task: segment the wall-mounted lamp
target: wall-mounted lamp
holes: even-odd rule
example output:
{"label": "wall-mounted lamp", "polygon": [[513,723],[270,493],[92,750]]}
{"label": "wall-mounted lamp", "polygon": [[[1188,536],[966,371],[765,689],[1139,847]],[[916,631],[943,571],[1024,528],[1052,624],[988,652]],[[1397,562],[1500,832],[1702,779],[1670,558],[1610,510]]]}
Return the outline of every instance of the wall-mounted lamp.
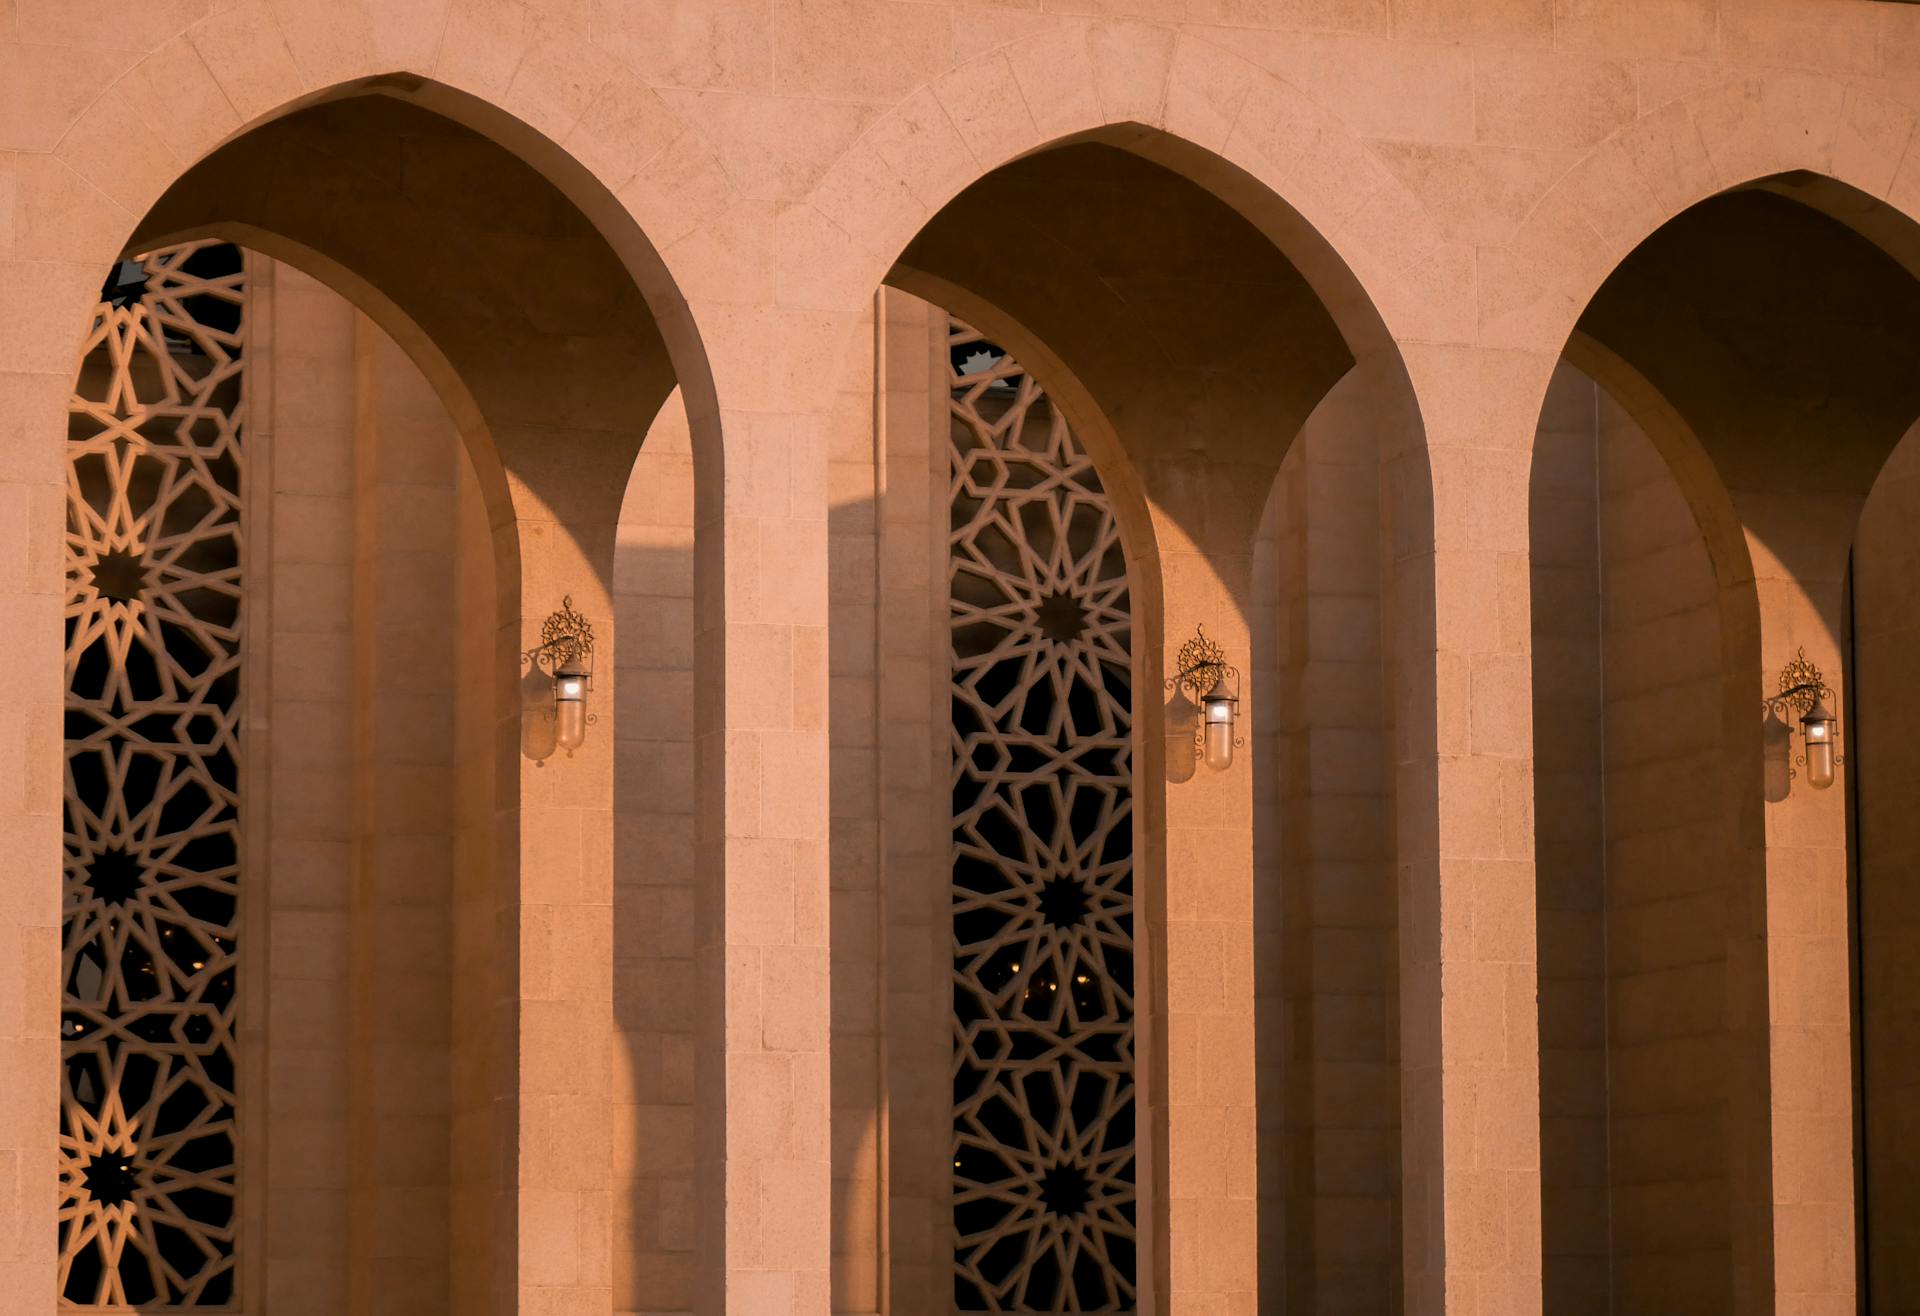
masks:
{"label": "wall-mounted lamp", "polygon": [[1196,701],[1201,713],[1194,730],[1194,754],[1212,770],[1221,771],[1231,766],[1234,749],[1245,741],[1235,735],[1240,681],[1240,671],[1226,662],[1223,648],[1204,634],[1204,626],[1197,626],[1195,635],[1176,654],[1175,673],[1165,684],[1170,692],[1184,691]]}
{"label": "wall-mounted lamp", "polygon": [[[1815,789],[1825,790],[1834,784],[1836,767],[1845,762],[1838,752],[1838,720],[1827,702],[1835,696],[1818,667],[1805,658],[1804,648],[1780,671],[1779,692],[1763,701],[1772,740],[1790,754],[1791,731],[1782,717],[1783,710],[1798,712],[1803,741],[1803,755],[1796,761],[1806,768],[1808,783]],[[1790,766],[1785,775],[1790,778],[1796,775]]]}
{"label": "wall-mounted lamp", "polygon": [[531,672],[544,673],[552,681],[554,746],[572,755],[584,742],[588,725],[597,719],[587,713],[586,700],[591,689],[594,639],[591,625],[572,608],[570,596],[565,596],[560,609],[550,614],[543,624],[540,644],[521,655]]}

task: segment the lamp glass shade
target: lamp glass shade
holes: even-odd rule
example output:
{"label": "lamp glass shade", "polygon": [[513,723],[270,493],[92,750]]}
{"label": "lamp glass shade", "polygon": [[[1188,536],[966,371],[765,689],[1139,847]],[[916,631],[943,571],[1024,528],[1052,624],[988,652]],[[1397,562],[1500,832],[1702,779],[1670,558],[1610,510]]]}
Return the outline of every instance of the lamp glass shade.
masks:
{"label": "lamp glass shade", "polygon": [[585,705],[588,682],[586,672],[573,662],[569,662],[556,671],[554,678],[556,714],[555,734],[557,747],[571,753],[585,743],[586,715]]}
{"label": "lamp glass shade", "polygon": [[1233,758],[1235,710],[1238,701],[1228,688],[1222,676],[1203,698],[1204,735],[1202,748],[1204,760],[1209,768],[1216,771],[1223,770],[1230,766]]}
{"label": "lamp glass shade", "polygon": [[1817,699],[1800,721],[1805,739],[1805,759],[1809,784],[1816,789],[1827,789],[1834,783],[1836,762],[1835,745],[1836,718],[1821,700]]}

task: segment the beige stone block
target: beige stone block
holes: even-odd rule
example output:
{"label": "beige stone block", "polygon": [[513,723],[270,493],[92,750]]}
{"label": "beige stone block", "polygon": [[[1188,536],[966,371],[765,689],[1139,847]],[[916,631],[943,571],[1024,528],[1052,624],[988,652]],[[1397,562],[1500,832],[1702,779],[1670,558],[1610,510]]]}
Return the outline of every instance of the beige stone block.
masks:
{"label": "beige stone block", "polygon": [[178,168],[172,151],[127,99],[121,87],[115,87],[94,102],[64,134],[56,154],[81,178],[133,216],[142,213],[173,180]]}
{"label": "beige stone block", "polygon": [[1622,140],[1647,183],[1670,213],[1679,211],[1713,190],[1713,165],[1689,104],[1677,101],[1655,113],[1644,116]]}
{"label": "beige stone block", "polygon": [[828,1040],[828,999],[829,973],[823,952],[817,948],[768,946],[761,951],[761,1043],[770,1050],[807,1052],[824,1050]]}
{"label": "beige stone block", "polygon": [[1508,47],[1546,46],[1552,41],[1555,17],[1552,0],[1409,0],[1408,4],[1395,10],[1396,30],[1409,36]]}
{"label": "beige stone block", "polygon": [[139,58],[138,48],[98,42],[32,42],[24,35],[0,48],[0,85],[7,88],[6,99],[0,102],[0,118],[8,125],[0,131],[0,149],[41,152],[53,149],[79,114]]}
{"label": "beige stone block", "polygon": [[870,269],[853,236],[810,203],[800,202],[780,206],[775,220],[773,246],[774,276],[774,300],[782,306],[835,311],[851,299]]}
{"label": "beige stone block", "polygon": [[632,76],[617,60],[581,32],[555,27],[541,30],[527,45],[501,99],[502,105],[525,121],[531,127],[556,141],[567,141],[589,110],[605,97],[611,84],[626,84]]}
{"label": "beige stone block", "polygon": [[[918,201],[925,213],[943,203],[971,177],[978,164],[932,91],[923,85],[900,100],[869,129],[862,143],[873,152],[871,163],[883,163],[910,198]],[[844,167],[844,163],[835,166],[836,174]]]}
{"label": "beige stone block", "polygon": [[689,128],[647,161],[617,195],[656,247],[664,250],[728,208],[735,200],[734,188],[705,137]]}
{"label": "beige stone block", "polygon": [[1723,56],[1739,63],[1762,66],[1777,65],[1842,73],[1862,73],[1873,67],[1879,16],[1847,12],[1828,14],[1778,0],[1758,0],[1735,15],[1723,16],[1720,38]]}
{"label": "beige stone block", "polygon": [[1641,56],[1655,49],[1679,59],[1706,60],[1715,54],[1716,9],[1702,0],[1667,3],[1657,0],[1621,0],[1617,3],[1605,3],[1601,0],[1562,0],[1554,9],[1555,44],[1567,49],[1623,57]]}
{"label": "beige stone block", "polygon": [[1471,45],[1340,34],[1275,32],[1253,35],[1246,44],[1245,55],[1323,104],[1353,107],[1344,116],[1352,132],[1369,140],[1416,141],[1425,144],[1474,141],[1475,54]]}
{"label": "beige stone block", "polygon": [[822,100],[892,103],[936,76],[953,62],[950,16],[916,5],[880,0],[805,0],[797,5],[776,7],[772,24],[777,85],[783,95]]}

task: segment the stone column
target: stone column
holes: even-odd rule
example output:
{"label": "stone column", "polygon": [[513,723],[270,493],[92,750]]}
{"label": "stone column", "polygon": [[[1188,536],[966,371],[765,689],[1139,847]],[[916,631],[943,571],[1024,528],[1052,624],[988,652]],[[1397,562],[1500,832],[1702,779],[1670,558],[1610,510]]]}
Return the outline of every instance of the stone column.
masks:
{"label": "stone column", "polygon": [[883,1026],[881,975],[884,958],[884,905],[880,888],[880,847],[883,831],[881,746],[879,597],[881,581],[878,528],[884,481],[879,410],[885,406],[875,373],[884,351],[870,319],[845,341],[828,441],[830,655],[830,918],[832,947],[832,1310],[844,1314],[877,1312],[881,1306],[881,1230],[886,1102],[882,1084]]}
{"label": "stone column", "polygon": [[694,930],[694,470],[684,406],[676,393],[650,428],[623,498],[616,581],[619,643],[616,792],[614,1152],[614,1309],[618,1311],[686,1311],[693,1305],[693,1219],[695,991]]}
{"label": "stone column", "polygon": [[[1231,766],[1219,772],[1194,761],[1190,721],[1166,719],[1163,901],[1146,901],[1150,940],[1160,943],[1166,969],[1158,1019],[1165,1031],[1166,1085],[1156,1104],[1164,1104],[1168,1130],[1163,1184],[1142,1183],[1143,1199],[1151,1191],[1164,1201],[1171,1242],[1166,1281],[1174,1314],[1250,1310],[1257,1285],[1257,1174],[1254,1011],[1253,774],[1250,745],[1237,748]],[[1161,650],[1138,655],[1136,700],[1147,709],[1170,699],[1157,678],[1176,675],[1176,651],[1202,625],[1244,675],[1250,670],[1251,535],[1230,526],[1219,544],[1163,547],[1159,558],[1165,599]],[[1139,773],[1139,797],[1146,808],[1155,786],[1148,766]],[[1151,646],[1154,627],[1138,625],[1136,645]],[[1242,702],[1239,727],[1244,736],[1250,705]],[[1151,564],[1139,564],[1136,579],[1149,577]]]}
{"label": "stone column", "polygon": [[1550,355],[1426,345],[1407,349],[1425,443],[1409,417],[1383,437],[1394,545],[1391,610],[1397,705],[1405,1304],[1409,1316],[1541,1310],[1540,1165],[1527,490],[1532,444],[1553,361]]}
{"label": "stone column", "polygon": [[887,1222],[882,1249],[888,1311],[897,1316],[937,1316],[950,1305],[952,1253],[952,1021],[951,798],[948,782],[951,709],[948,488],[950,404],[945,384],[948,330],[946,312],[906,293],[887,288],[882,294],[878,364],[883,387],[875,394],[880,489],[878,634],[877,638],[885,1017],[886,1156],[883,1178]]}
{"label": "stone column", "polygon": [[[1753,931],[1764,937],[1771,1172],[1770,1218],[1774,1309],[1784,1314],[1853,1311],[1856,1282],[1847,790],[1843,764],[1831,789],[1814,790],[1804,765],[1795,762],[1788,792],[1765,805],[1764,922]],[[1759,670],[1749,725],[1758,728],[1761,698],[1778,690],[1781,667],[1803,651],[1835,693],[1828,706],[1838,715],[1845,710],[1845,572],[1862,499],[1855,496],[1783,492],[1735,494],[1753,561],[1759,605]],[[1786,710],[1796,761],[1805,749],[1796,712]],[[1754,733],[1745,742],[1749,755],[1761,742]]]}
{"label": "stone column", "polygon": [[830,1305],[831,1242],[828,747],[826,412],[831,362],[855,324],[822,314],[768,313],[765,323],[713,309],[707,344],[724,413],[708,397],[687,397],[696,457],[696,945],[698,997],[696,1183],[699,1265],[695,1310],[749,1316],[824,1316]]}
{"label": "stone column", "polygon": [[72,327],[29,335],[33,348],[10,359],[0,377],[0,452],[5,455],[0,507],[0,633],[9,676],[0,701],[0,846],[12,859],[8,880],[0,883],[0,1288],[25,1316],[53,1312],[57,1296],[56,1195],[60,1042],[63,764],[62,739],[64,544],[60,528],[66,491],[65,409],[72,390],[78,336],[98,274],[95,266],[48,265],[44,276],[0,260],[7,280],[28,280],[15,303],[20,324]]}
{"label": "stone column", "polygon": [[[349,1229],[350,1310],[358,1316],[428,1316],[449,1308],[448,1208],[451,1154],[453,893],[455,772],[456,475],[466,458],[443,407],[415,366],[367,319],[356,315],[357,403],[352,571],[351,901],[350,908],[352,1128]],[[282,736],[299,738],[298,726],[286,726]]]}
{"label": "stone column", "polygon": [[[506,1156],[497,1192],[495,1303],[504,1312],[605,1313],[611,1311],[612,826],[615,664],[611,578],[619,489],[591,491],[541,517],[528,497],[516,523],[493,528],[516,539],[520,571],[502,604],[494,651],[500,702],[501,809],[496,817],[495,916],[498,995],[492,1082]],[[575,755],[551,752],[551,684],[530,676],[519,655],[539,644],[545,619],[567,600],[595,628],[594,685],[588,708],[599,718]],[[573,450],[613,442],[612,435],[550,430],[498,434],[502,450],[518,454],[524,465],[508,467],[523,479],[536,459],[566,471]]]}
{"label": "stone column", "polygon": [[[252,646],[247,657],[248,776],[243,784],[243,820],[258,823],[247,852],[261,865],[243,874],[243,927],[258,932],[266,970],[242,996],[242,1017],[258,1009],[266,1019],[265,1036],[242,1034],[243,1063],[265,1080],[243,1104],[243,1120],[265,1138],[243,1145],[242,1200],[259,1193],[262,1227],[239,1242],[243,1289],[291,1316],[322,1316],[347,1310],[351,1083],[350,921],[353,752],[352,594],[354,563],[356,313],[348,302],[290,266],[254,257],[248,537],[254,550],[246,588]],[[251,1175],[244,1155],[263,1144],[267,1155]]]}
{"label": "stone column", "polygon": [[[1151,1275],[1175,1314],[1251,1311],[1259,1288],[1254,857],[1255,797],[1251,619],[1260,612],[1253,593],[1255,535],[1275,477],[1275,464],[1187,452],[1152,456],[1138,464],[1153,519],[1154,554],[1129,560],[1135,612],[1135,717],[1148,734],[1139,738],[1136,805],[1142,814],[1139,873],[1146,962],[1157,970],[1137,990],[1146,1028],[1162,1030],[1141,1049],[1165,1058],[1142,1085],[1154,1111],[1155,1155],[1143,1158],[1141,1200],[1162,1206],[1169,1244],[1159,1276],[1142,1267],[1143,1288]],[[1197,760],[1193,736],[1199,696],[1164,686],[1181,672],[1179,650],[1202,629],[1240,673],[1236,747],[1230,767],[1216,770]]]}
{"label": "stone column", "polygon": [[1254,708],[1252,720],[1270,719],[1270,797],[1255,797],[1270,814],[1256,819],[1255,845],[1264,852],[1256,907],[1261,918],[1259,1043],[1268,1074],[1262,1082],[1262,1148],[1261,1289],[1264,1301],[1312,1311],[1345,1305],[1387,1310],[1398,1287],[1398,1093],[1390,731],[1381,650],[1381,530],[1377,420],[1370,381],[1354,373],[1319,405],[1282,466],[1268,516],[1279,538],[1278,627],[1265,640],[1274,651],[1272,709]]}

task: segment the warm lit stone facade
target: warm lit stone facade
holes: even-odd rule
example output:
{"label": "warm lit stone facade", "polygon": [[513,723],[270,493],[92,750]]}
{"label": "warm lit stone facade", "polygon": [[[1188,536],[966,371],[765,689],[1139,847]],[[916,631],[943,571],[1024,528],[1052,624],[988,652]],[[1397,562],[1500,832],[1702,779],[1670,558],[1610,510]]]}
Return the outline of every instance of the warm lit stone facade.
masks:
{"label": "warm lit stone facade", "polygon": [[[1920,197],[1920,4],[1812,0],[0,0],[0,1307],[275,1316],[846,1316],[1104,1310],[1168,1315],[1920,1311],[1920,1083],[1919,591]],[[555,752],[554,683],[530,654],[564,600],[594,627],[592,715],[577,753]],[[1225,770],[1195,764],[1195,702],[1176,655],[1201,628],[1238,670],[1238,747]],[[1797,656],[1821,669],[1843,752],[1832,790],[1765,708]]]}

